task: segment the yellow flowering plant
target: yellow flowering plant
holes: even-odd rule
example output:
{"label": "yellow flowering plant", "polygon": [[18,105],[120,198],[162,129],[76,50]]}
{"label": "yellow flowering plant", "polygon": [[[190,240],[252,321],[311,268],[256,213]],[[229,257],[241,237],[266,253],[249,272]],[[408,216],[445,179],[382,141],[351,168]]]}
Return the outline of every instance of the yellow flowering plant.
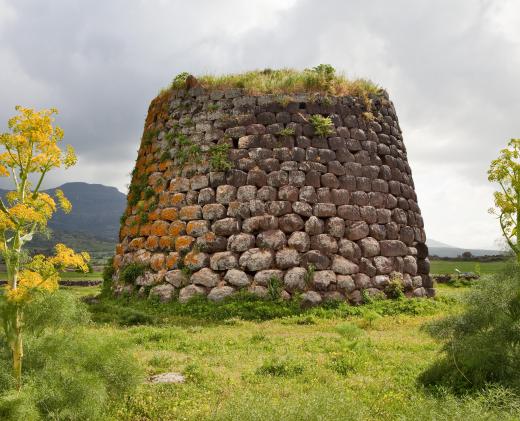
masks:
{"label": "yellow flowering plant", "polygon": [[22,383],[23,342],[22,337],[24,308],[40,293],[51,293],[57,289],[60,271],[71,268],[88,271],[87,263],[90,259],[87,253],[76,254],[73,250],[62,244],[56,246],[54,255],[49,257],[41,255],[30,257],[24,252],[24,245],[31,241],[35,233],[46,232],[48,222],[59,207],[65,212],[71,212],[71,205],[61,190],[56,190],[56,199],[40,190],[46,175],[52,170],[58,168],[68,168],[74,165],[77,160],[73,148],[68,144],[63,151],[60,147],[63,137],[63,130],[54,124],[56,109],[37,110],[16,106],[18,114],[8,120],[8,132],[0,134],[0,176],[8,177],[14,189],[0,199],[0,252],[4,258],[7,270],[7,283],[0,295],[2,306],[1,316],[6,337],[12,353],[13,363],[13,376],[19,389]]}
{"label": "yellow flowering plant", "polygon": [[495,208],[491,208],[489,212],[498,218],[502,232],[508,244],[520,262],[520,186],[520,139],[511,139],[507,147],[501,150],[499,157],[492,161],[488,173],[488,181],[495,182],[501,187],[498,191],[494,192],[494,198]]}

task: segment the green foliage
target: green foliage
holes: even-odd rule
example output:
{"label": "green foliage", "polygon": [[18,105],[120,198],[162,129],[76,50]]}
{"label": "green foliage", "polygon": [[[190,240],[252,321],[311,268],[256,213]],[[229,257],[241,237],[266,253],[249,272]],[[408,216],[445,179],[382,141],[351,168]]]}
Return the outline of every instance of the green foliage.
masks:
{"label": "green foliage", "polygon": [[200,145],[195,143],[184,135],[180,134],[176,138],[176,148],[174,157],[178,166],[182,168],[188,163],[192,164],[201,162],[202,151]]}
{"label": "green foliage", "polygon": [[500,187],[499,191],[494,192],[494,199],[495,209],[490,209],[490,213],[496,215],[500,225],[505,240],[520,262],[520,158],[520,139],[511,139],[506,148],[501,150],[498,158],[492,161],[488,173],[488,181],[497,183]]}
{"label": "green foliage", "polygon": [[344,323],[337,325],[335,328],[336,332],[342,336],[343,337],[349,340],[354,340],[364,335],[364,331],[354,324],[350,323]]}
{"label": "green foliage", "polygon": [[190,75],[189,72],[181,72],[175,76],[172,82],[171,87],[176,89],[185,88],[187,78]]}
{"label": "green foliage", "polygon": [[128,202],[130,206],[136,206],[141,199],[141,194],[148,186],[148,175],[145,173],[134,177],[129,187],[129,198]]}
{"label": "green foliage", "polygon": [[268,293],[269,298],[274,301],[279,300],[281,296],[281,293],[283,289],[283,284],[279,278],[275,277],[271,277],[268,281],[267,283]]}
{"label": "green foliage", "polygon": [[309,263],[311,264],[308,264],[304,279],[304,281],[307,287],[309,287],[312,285],[316,268],[316,267],[313,263]]}
{"label": "green foliage", "polygon": [[101,289],[101,293],[106,296],[110,295],[112,291],[113,278],[115,271],[113,264],[114,256],[112,256],[107,260],[103,270],[102,275],[103,283]]}
{"label": "green foliage", "polygon": [[224,171],[228,170],[232,168],[232,164],[229,160],[229,153],[230,145],[226,143],[221,143],[223,144],[212,145],[209,150],[209,160],[210,168],[214,171]]}
{"label": "green foliage", "polygon": [[463,312],[430,324],[427,329],[430,334],[443,342],[444,357],[432,365],[421,377],[422,382],[429,385],[441,385],[462,393],[470,389],[477,390],[488,384],[493,383],[520,390],[520,381],[518,375],[520,368],[520,267],[512,264],[501,273],[493,277],[485,278],[473,287],[468,294]]}
{"label": "green foliage", "polygon": [[136,263],[131,263],[120,269],[119,278],[120,281],[126,284],[134,284],[136,280],[139,276],[143,275],[148,266],[142,264]]}
{"label": "green foliage", "polygon": [[295,129],[291,127],[287,127],[283,129],[278,133],[281,136],[293,136],[295,133]]}
{"label": "green foliage", "polygon": [[387,285],[385,289],[385,293],[389,298],[396,299],[400,299],[404,297],[404,288],[402,280],[402,275],[394,272],[392,275],[388,285]]}
{"label": "green foliage", "polygon": [[284,359],[274,358],[271,360],[267,360],[256,370],[256,374],[259,375],[281,377],[290,377],[302,374],[304,370],[304,366],[302,364],[287,358]]}
{"label": "green foliage", "polygon": [[[339,95],[350,95],[363,97],[381,94],[381,88],[372,82],[365,79],[348,80],[343,74],[338,74],[332,66],[327,64],[321,64],[313,68],[302,71],[291,69],[281,69],[277,70],[269,69],[251,71],[240,74],[216,75],[203,75],[197,78],[199,82],[204,88],[218,90],[232,88],[240,88],[251,94],[279,94],[283,101],[286,94],[306,92]],[[183,73],[177,76],[171,86],[172,89],[184,89],[188,73]]]}
{"label": "green foliage", "polygon": [[333,131],[334,125],[330,117],[324,117],[318,114],[310,116],[309,120],[313,127],[316,135],[325,137],[331,135]]}
{"label": "green foliage", "polygon": [[9,352],[4,336],[0,337],[0,419],[5,420],[37,420],[42,419],[65,420],[101,420],[107,404],[123,397],[128,393],[133,391],[142,378],[141,370],[132,357],[130,345],[115,334],[100,335],[88,329],[88,313],[85,307],[69,294],[62,292],[58,292],[52,295],[42,296],[28,306],[25,314],[27,327],[25,341],[27,351],[24,360],[24,377],[25,385],[19,393],[13,390],[13,380],[9,373],[8,356]]}

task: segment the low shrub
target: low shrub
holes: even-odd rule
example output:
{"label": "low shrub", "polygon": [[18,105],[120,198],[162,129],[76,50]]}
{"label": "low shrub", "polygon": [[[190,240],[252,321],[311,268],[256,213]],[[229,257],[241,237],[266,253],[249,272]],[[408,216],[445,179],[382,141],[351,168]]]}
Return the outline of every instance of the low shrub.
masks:
{"label": "low shrub", "polygon": [[483,279],[472,288],[466,298],[464,311],[428,325],[425,328],[433,337],[443,342],[444,357],[437,361],[420,376],[420,381],[427,385],[440,385],[462,393],[471,390],[478,390],[491,383],[516,389],[520,389],[520,380],[518,376],[520,369],[520,270],[518,264],[511,264],[502,272],[492,277]]}
{"label": "low shrub", "polygon": [[281,377],[289,377],[297,375],[302,374],[304,370],[304,366],[301,364],[292,360],[286,358],[284,359],[274,358],[274,359],[266,361],[254,372],[258,375],[263,375]]}
{"label": "low shrub", "polygon": [[147,267],[147,266],[142,264],[136,263],[131,263],[121,268],[119,275],[119,280],[127,284],[134,284],[136,280],[139,276],[143,275]]}
{"label": "low shrub", "polygon": [[[128,344],[113,334],[106,333],[102,335],[89,329],[88,322],[88,312],[84,305],[67,293],[58,292],[50,296],[40,298],[35,302],[30,304],[26,313],[26,325],[24,369],[24,385],[20,393],[15,391],[10,369],[9,349],[4,336],[0,337],[0,420],[35,420],[42,419],[65,420],[94,420],[103,419],[103,411],[107,404],[113,400],[121,398],[134,389],[141,380],[141,370],[133,358]],[[29,328],[38,325],[38,330]]]}

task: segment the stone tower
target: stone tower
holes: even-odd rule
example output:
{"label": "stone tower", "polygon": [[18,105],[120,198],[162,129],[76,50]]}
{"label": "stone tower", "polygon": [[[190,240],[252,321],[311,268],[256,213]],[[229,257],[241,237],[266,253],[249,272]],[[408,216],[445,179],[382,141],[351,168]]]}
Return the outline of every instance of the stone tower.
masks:
{"label": "stone tower", "polygon": [[[433,296],[425,233],[403,140],[394,108],[385,91],[367,96],[336,96],[301,93],[286,95],[252,95],[239,88],[203,89],[192,77],[186,89],[171,89],[159,95],[150,105],[129,192],[127,209],[123,217],[115,259],[115,289],[154,295],[165,301],[175,299],[185,302],[194,295],[204,294],[213,300],[219,300],[241,289],[263,296],[276,291],[286,298],[298,292],[314,303],[327,299],[341,299],[360,304],[364,293],[375,294],[387,293],[390,281],[401,283],[407,296]],[[145,271],[131,284],[124,284],[117,275],[132,263]]]}

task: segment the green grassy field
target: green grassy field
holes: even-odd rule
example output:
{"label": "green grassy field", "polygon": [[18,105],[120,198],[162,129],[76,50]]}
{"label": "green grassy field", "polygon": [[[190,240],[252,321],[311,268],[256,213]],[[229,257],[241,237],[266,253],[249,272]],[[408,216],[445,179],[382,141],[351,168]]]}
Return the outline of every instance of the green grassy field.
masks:
{"label": "green grassy field", "polygon": [[[427,390],[417,382],[417,376],[439,357],[440,345],[420,329],[430,320],[461,310],[460,300],[469,289],[439,286],[437,300],[406,300],[371,304],[351,310],[317,309],[305,313],[263,321],[248,320],[238,317],[242,312],[246,317],[257,314],[253,306],[234,307],[229,305],[219,312],[212,308],[213,316],[178,305],[153,305],[143,302],[107,301],[90,307],[96,322],[91,328],[99,335],[116,334],[130,340],[134,345],[133,353],[145,367],[148,375],[171,371],[183,373],[188,378],[184,385],[159,385],[145,384],[131,396],[112,404],[106,415],[107,420],[415,420],[519,420],[520,412],[503,405],[491,391],[459,398],[445,391]],[[72,288],[66,289],[77,296],[98,292],[98,288]]]}
{"label": "green grassy field", "polygon": [[477,265],[480,265],[480,274],[490,274],[495,273],[499,270],[505,265],[506,261],[491,262],[487,262],[479,263],[475,261],[452,261],[432,260],[430,272],[433,274],[455,274],[455,269],[459,269],[462,272],[477,272]]}

